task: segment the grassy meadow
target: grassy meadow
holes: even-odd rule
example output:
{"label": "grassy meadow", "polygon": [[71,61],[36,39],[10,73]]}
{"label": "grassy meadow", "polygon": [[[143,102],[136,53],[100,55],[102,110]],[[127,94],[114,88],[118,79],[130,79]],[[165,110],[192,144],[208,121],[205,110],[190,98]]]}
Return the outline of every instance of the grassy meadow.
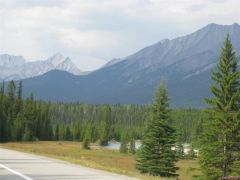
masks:
{"label": "grassy meadow", "polygon": [[[14,143],[6,143],[0,144],[0,147],[5,148],[17,150],[19,151],[32,153],[34,154],[46,156],[58,159],[85,166],[93,168],[100,169],[129,176],[136,177],[140,179],[147,180],[159,180],[165,178],[154,177],[140,174],[135,168],[135,159],[133,155],[124,154],[120,154],[118,151],[105,149],[100,147],[93,144],[91,146],[91,150],[85,150],[81,148],[81,144],[77,142],[65,142],[43,141],[38,142],[34,142]],[[177,165],[179,168],[178,172],[180,180],[191,180],[195,176],[201,174],[197,161],[198,160],[182,160],[177,163]]]}

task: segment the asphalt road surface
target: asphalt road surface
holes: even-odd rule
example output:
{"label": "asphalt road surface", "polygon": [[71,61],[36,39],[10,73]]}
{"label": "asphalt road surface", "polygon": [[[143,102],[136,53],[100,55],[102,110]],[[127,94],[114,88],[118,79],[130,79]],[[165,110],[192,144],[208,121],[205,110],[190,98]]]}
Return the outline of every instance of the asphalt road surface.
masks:
{"label": "asphalt road surface", "polygon": [[72,164],[62,161],[35,155],[20,152],[11,150],[3,149],[0,148],[0,180],[132,180],[135,178],[132,178],[116,174],[103,171],[80,166]]}

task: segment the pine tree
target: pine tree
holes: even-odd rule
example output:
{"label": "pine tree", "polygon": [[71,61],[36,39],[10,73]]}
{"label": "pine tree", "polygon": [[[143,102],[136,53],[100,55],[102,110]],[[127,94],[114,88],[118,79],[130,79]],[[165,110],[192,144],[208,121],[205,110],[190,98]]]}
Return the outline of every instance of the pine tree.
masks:
{"label": "pine tree", "polygon": [[239,76],[239,72],[237,69],[238,66],[237,61],[230,39],[228,35],[224,43],[224,47],[222,49],[220,60],[215,71],[212,74],[212,79],[215,83],[209,87],[214,97],[206,100],[209,106],[207,111],[208,117],[207,121],[204,126],[204,130],[201,138],[200,155],[200,161],[204,174],[208,180],[212,180],[219,179],[223,176],[228,176],[234,174],[240,175],[240,148],[239,144],[240,140],[240,112],[239,108],[240,103]]}
{"label": "pine tree", "polygon": [[90,144],[90,142],[89,138],[84,138],[83,144],[82,147],[84,149],[90,149],[90,145],[89,147]]}
{"label": "pine tree", "polygon": [[180,159],[184,159],[185,158],[184,149],[183,143],[184,143],[182,139],[183,133],[181,132],[180,131],[177,135],[176,151],[177,158]]}
{"label": "pine tree", "polygon": [[71,137],[71,133],[70,128],[67,124],[66,129],[66,133],[65,140],[69,141],[69,140],[73,139]]}
{"label": "pine tree", "polygon": [[100,130],[99,145],[104,146],[108,145],[109,135],[110,126],[111,116],[111,110],[109,106],[104,105],[101,112],[100,126]]}
{"label": "pine tree", "polygon": [[23,137],[22,138],[23,134],[23,118],[21,113],[18,113],[16,120],[14,122],[12,130],[12,137],[13,139],[11,140],[17,141],[21,141]]}
{"label": "pine tree", "polygon": [[57,124],[55,128],[54,137],[54,139],[58,141],[59,139],[59,125]]}
{"label": "pine tree", "polygon": [[25,125],[23,139],[25,141],[32,141],[34,136],[34,123],[36,119],[35,114],[34,105],[34,101],[33,94],[31,94],[29,98],[26,101],[26,103],[24,113],[24,127]]}
{"label": "pine tree", "polygon": [[84,136],[82,148],[85,149],[90,149],[90,144],[92,137],[92,129],[91,125],[88,124],[86,128],[87,128]]}
{"label": "pine tree", "polygon": [[184,159],[185,158],[184,149],[182,142],[178,142],[176,147],[176,151],[178,159]]}
{"label": "pine tree", "polygon": [[120,153],[128,153],[128,134],[126,130],[122,130],[121,137],[120,142],[121,140],[120,145],[120,150],[119,148]]}
{"label": "pine tree", "polygon": [[4,83],[0,84],[0,142],[3,142],[4,140],[5,125],[4,110]]}
{"label": "pine tree", "polygon": [[15,81],[10,81],[8,85],[8,92],[7,90],[8,94],[9,103],[12,103],[10,105],[12,106],[14,104],[15,96],[15,92],[16,88],[14,82]]}
{"label": "pine tree", "polygon": [[25,141],[32,141],[33,139],[33,135],[31,130],[27,127],[26,127],[24,131],[23,137],[22,140]]}
{"label": "pine tree", "polygon": [[131,154],[135,154],[136,152],[135,141],[132,137],[130,143],[129,151]]}
{"label": "pine tree", "polygon": [[161,82],[160,86],[156,94],[155,100],[152,106],[148,121],[147,128],[142,142],[142,146],[139,152],[137,159],[137,169],[142,173],[148,173],[155,176],[161,176],[165,177],[176,176],[176,168],[175,164],[176,160],[176,154],[172,147],[174,147],[175,143],[176,134],[174,129],[170,126],[169,107],[168,101],[169,101],[166,89],[164,83]]}
{"label": "pine tree", "polygon": [[197,156],[194,150],[194,147],[192,143],[191,146],[191,147],[187,155],[187,159],[195,159]]}
{"label": "pine tree", "polygon": [[120,153],[126,154],[128,151],[128,146],[126,141],[121,141],[120,144],[120,150],[119,148]]}
{"label": "pine tree", "polygon": [[6,132],[5,131],[7,138],[7,140],[11,140],[12,136],[11,138],[12,132],[12,128],[11,128],[13,125],[14,121],[16,117],[16,114],[14,110],[15,98],[15,92],[16,88],[14,82],[15,81],[11,81],[8,83],[7,100],[7,107],[8,109],[6,113],[7,115]]}
{"label": "pine tree", "polygon": [[13,112],[17,115],[22,109],[22,81],[20,81],[19,84],[18,88],[17,93],[15,104],[14,111],[16,112]]}

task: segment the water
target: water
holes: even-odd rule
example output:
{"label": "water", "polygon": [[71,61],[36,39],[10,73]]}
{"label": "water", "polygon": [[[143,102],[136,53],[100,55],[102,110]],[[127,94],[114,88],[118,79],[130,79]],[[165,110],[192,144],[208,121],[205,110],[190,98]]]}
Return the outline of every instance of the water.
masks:
{"label": "water", "polygon": [[[109,145],[105,147],[108,149],[115,150],[119,150],[120,148],[120,144],[122,143],[115,141],[111,141],[107,144]],[[141,147],[141,143],[139,142],[135,142],[135,146],[137,150],[138,149]]]}
{"label": "water", "polygon": [[[111,141],[107,144],[109,145],[105,147],[105,148],[113,150],[118,150],[120,149],[120,145],[121,143],[117,141]],[[184,154],[188,154],[190,150],[190,144],[186,143],[184,143],[183,146],[184,150]],[[141,147],[141,143],[140,141],[136,141],[135,144],[136,149],[139,149]],[[198,150],[196,149],[194,149],[195,153],[199,154],[198,153]],[[175,149],[175,147],[171,148],[174,149]]]}

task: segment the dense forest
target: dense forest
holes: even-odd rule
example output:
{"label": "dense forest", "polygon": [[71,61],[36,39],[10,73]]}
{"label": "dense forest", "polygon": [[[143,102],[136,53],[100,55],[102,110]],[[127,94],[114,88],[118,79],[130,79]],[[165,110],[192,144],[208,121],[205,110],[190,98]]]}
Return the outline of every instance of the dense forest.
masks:
{"label": "dense forest", "polygon": [[52,135],[52,126],[49,113],[49,105],[40,101],[35,101],[32,94],[27,98],[23,101],[22,94],[22,82],[19,82],[18,86],[16,87],[15,83],[12,81],[8,83],[6,89],[4,86],[4,82],[1,86],[0,91],[0,142],[13,141],[30,141],[39,139],[40,140],[46,140],[51,139]]}
{"label": "dense forest", "polygon": [[[86,136],[88,136],[91,142],[99,142],[103,145],[107,143],[108,140],[115,140],[120,141],[124,133],[127,139],[142,139],[145,126],[145,120],[150,108],[148,105],[96,105],[77,103],[52,103],[35,100],[32,93],[27,99],[22,99],[22,82],[16,84],[12,81],[6,84],[2,83],[0,93],[0,142],[13,141],[51,140],[66,140],[83,141]],[[204,116],[203,111],[198,109],[172,109],[170,113],[173,125],[176,127],[178,135],[178,141],[182,143],[196,141],[201,131],[201,126]]]}
{"label": "dense forest", "polygon": [[[142,139],[142,135],[144,130],[146,117],[149,111],[149,106],[147,105],[102,105],[94,105],[75,103],[65,104],[67,103],[52,103],[50,106],[50,118],[52,121],[56,133],[54,133],[57,139],[66,140],[83,140],[87,129],[90,127],[94,133],[92,133],[92,142],[98,139],[101,127],[99,125],[103,120],[104,114],[108,114],[110,126],[109,135],[109,139],[114,139],[118,141],[121,139],[121,133],[127,133],[129,138],[132,137],[135,139]],[[204,114],[203,110],[195,109],[172,109],[170,113],[173,125],[176,127],[178,134],[178,138],[180,142],[186,142],[190,143],[197,140],[199,135],[201,131],[201,125],[204,118]]]}

